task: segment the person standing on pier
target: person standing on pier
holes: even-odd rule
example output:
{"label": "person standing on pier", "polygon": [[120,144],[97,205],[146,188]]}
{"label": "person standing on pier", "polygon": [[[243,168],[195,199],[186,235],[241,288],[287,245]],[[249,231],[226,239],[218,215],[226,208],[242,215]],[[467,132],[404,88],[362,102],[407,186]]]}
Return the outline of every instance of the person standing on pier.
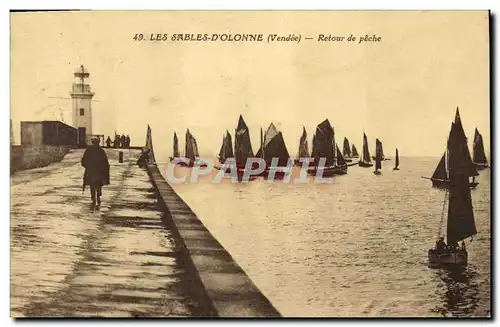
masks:
{"label": "person standing on pier", "polygon": [[111,140],[109,136],[108,137],[106,140],[106,144],[107,148],[110,148],[111,146],[112,141]]}
{"label": "person standing on pier", "polygon": [[125,147],[130,148],[130,137],[128,134],[126,137],[126,144],[127,146]]}
{"label": "person standing on pier", "polygon": [[109,168],[110,168],[107,156],[104,150],[99,145],[99,140],[95,138],[92,141],[92,145],[87,148],[84,153],[81,162],[82,165],[85,169],[83,184],[84,189],[86,185],[90,185],[92,205],[95,206],[97,201],[98,207],[101,203],[100,197],[102,194],[102,185],[109,185],[110,181],[109,174]]}
{"label": "person standing on pier", "polygon": [[116,148],[120,148],[120,136],[116,134],[115,135],[114,147]]}
{"label": "person standing on pier", "polygon": [[120,138],[121,148],[125,148],[126,146],[126,138],[124,134],[122,134]]}

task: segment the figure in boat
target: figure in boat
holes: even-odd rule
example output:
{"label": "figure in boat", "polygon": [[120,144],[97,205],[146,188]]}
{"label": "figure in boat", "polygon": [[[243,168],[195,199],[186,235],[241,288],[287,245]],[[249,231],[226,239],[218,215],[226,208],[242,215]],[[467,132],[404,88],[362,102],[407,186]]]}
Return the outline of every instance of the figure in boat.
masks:
{"label": "figure in boat", "polygon": [[394,166],[393,170],[399,170],[399,158],[398,149],[396,148],[395,164],[395,168]]}
{"label": "figure in boat", "polygon": [[380,140],[378,139],[376,139],[376,154],[374,158],[375,158],[375,168],[374,173],[375,175],[379,175],[381,174],[381,170],[382,168],[381,163],[383,159],[382,144]]}
{"label": "figure in boat", "polygon": [[[463,155],[463,162],[465,174],[467,174],[468,178],[472,177],[472,181],[469,181],[470,188],[475,188],[478,184],[474,177],[479,175],[471,157],[467,144],[467,139],[462,125],[458,107],[457,108],[454,122],[452,122],[451,130],[453,131],[456,138],[454,142],[458,142],[460,145],[460,150]],[[423,178],[432,180],[432,186],[437,188],[448,189],[450,188],[450,140],[448,139],[446,150],[440,160],[431,178],[423,177]]]}
{"label": "figure in boat", "polygon": [[[439,228],[439,238],[434,248],[428,251],[429,267],[454,266],[465,266],[468,262],[468,255],[465,245],[464,240],[477,234],[473,210],[469,178],[471,174],[471,160],[462,126],[459,120],[455,119],[450,131],[447,147],[448,149],[448,188],[445,192],[442,217]],[[444,221],[445,205],[448,198],[447,224],[446,233],[447,245],[444,247],[444,238],[442,238],[442,229]],[[457,246],[460,241],[462,246]]]}
{"label": "figure in boat", "polygon": [[311,162],[308,169],[308,173],[312,175],[316,175],[319,168],[320,162],[324,157],[325,163],[323,168],[322,166],[323,175],[324,177],[347,173],[347,165],[338,165],[337,160],[335,139],[334,136],[334,130],[328,119],[326,119],[316,127],[316,132],[313,137],[313,145],[311,157],[313,158],[313,162]]}
{"label": "figure in boat", "polygon": [[363,151],[361,160],[359,162],[359,166],[362,167],[372,167],[373,165],[373,163],[371,162],[369,150],[368,145],[367,137],[365,133],[363,135]]}
{"label": "figure in boat", "polygon": [[473,161],[476,168],[476,169],[480,170],[484,169],[488,167],[488,163],[486,157],[484,147],[482,135],[479,132],[477,128],[475,130],[473,146]]}

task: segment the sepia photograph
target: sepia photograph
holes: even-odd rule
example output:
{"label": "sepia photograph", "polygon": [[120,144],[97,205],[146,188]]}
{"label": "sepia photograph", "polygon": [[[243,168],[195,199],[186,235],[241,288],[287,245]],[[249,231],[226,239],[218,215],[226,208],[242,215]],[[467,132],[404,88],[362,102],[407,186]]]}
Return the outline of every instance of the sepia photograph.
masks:
{"label": "sepia photograph", "polygon": [[491,129],[491,27],[493,15],[487,10],[104,10],[10,11],[10,318],[488,318],[492,317]]}

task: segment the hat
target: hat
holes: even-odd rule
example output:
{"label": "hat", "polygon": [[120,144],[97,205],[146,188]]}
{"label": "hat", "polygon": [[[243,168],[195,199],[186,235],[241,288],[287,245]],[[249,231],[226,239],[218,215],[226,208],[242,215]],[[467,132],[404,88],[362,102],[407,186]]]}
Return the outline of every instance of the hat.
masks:
{"label": "hat", "polygon": [[93,144],[99,144],[100,143],[100,139],[95,137],[94,138],[93,137],[91,141],[92,143]]}

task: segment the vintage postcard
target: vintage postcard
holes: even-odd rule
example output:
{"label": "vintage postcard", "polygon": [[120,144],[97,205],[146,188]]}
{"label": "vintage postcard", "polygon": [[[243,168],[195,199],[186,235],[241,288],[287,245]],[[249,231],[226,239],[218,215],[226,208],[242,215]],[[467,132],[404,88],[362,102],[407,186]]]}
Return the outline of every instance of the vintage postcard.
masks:
{"label": "vintage postcard", "polygon": [[260,317],[363,318],[491,317],[491,223],[490,12],[483,11],[282,11],[99,11],[11,12],[11,154],[10,186],[11,317]]}

